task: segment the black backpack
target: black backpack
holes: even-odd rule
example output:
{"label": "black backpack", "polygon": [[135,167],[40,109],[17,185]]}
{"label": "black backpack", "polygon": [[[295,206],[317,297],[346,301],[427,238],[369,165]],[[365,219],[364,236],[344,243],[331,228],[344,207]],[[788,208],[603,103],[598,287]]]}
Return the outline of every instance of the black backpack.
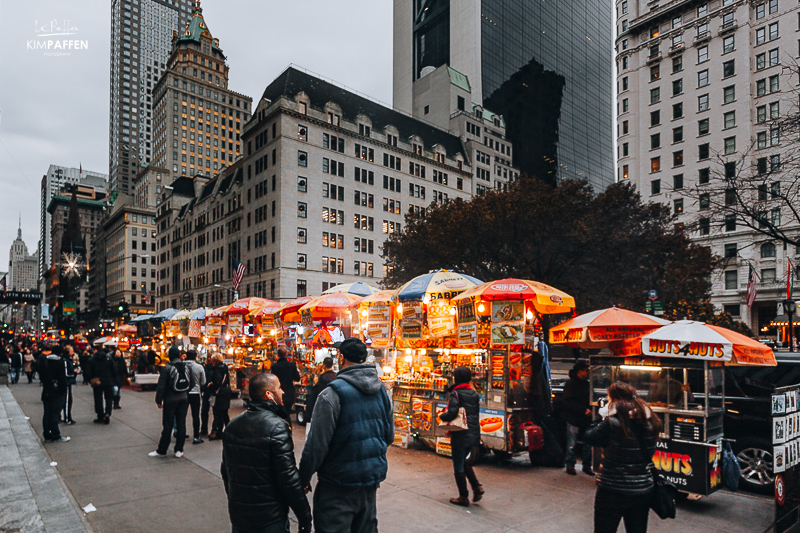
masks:
{"label": "black backpack", "polygon": [[190,378],[190,374],[184,362],[172,363],[173,368],[177,371],[171,375],[172,379],[170,385],[173,392],[180,393],[186,392],[190,390],[192,386],[192,381]]}

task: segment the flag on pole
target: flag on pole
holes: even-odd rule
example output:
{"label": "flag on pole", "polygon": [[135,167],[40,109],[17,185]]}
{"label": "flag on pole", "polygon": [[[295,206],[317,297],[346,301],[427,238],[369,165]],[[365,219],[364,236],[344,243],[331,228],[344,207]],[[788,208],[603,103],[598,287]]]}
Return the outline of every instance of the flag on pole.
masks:
{"label": "flag on pole", "polygon": [[787,260],[787,294],[786,299],[792,299],[793,289],[794,269],[790,260]]}
{"label": "flag on pole", "polygon": [[146,288],[146,284],[142,282],[141,286],[141,290],[145,300],[146,305],[150,305],[151,303],[151,293]]}
{"label": "flag on pole", "polygon": [[756,298],[757,294],[757,290],[756,285],[757,281],[757,277],[755,269],[750,265],[748,280],[746,296],[746,303],[749,308],[751,308]]}
{"label": "flag on pole", "polygon": [[238,291],[241,282],[246,270],[246,266],[237,259],[233,258],[234,269],[233,276],[233,290]]}
{"label": "flag on pole", "polygon": [[4,275],[2,279],[1,281],[0,279],[0,287],[2,288],[2,292],[3,296],[5,296],[7,292],[7,285],[6,276],[8,275]]}

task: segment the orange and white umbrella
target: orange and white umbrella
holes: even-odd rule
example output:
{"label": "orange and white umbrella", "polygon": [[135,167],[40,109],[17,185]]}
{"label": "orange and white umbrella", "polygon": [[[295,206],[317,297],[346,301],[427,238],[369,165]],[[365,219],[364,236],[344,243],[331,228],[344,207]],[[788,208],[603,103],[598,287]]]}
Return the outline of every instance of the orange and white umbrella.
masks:
{"label": "orange and white umbrella", "polygon": [[304,305],[311,301],[314,297],[308,296],[303,297],[299,297],[281,306],[279,310],[280,318],[284,323],[293,322],[299,322],[300,320],[299,309]]}
{"label": "orange and white umbrella", "polygon": [[130,324],[126,324],[118,327],[116,331],[124,336],[127,335],[136,335],[137,331],[137,326]]}
{"label": "orange and white umbrella", "polygon": [[482,283],[473,287],[453,298],[453,302],[463,302],[467,300],[478,301],[509,301],[520,300],[531,301],[535,309],[541,314],[552,314],[569,312],[576,307],[574,298],[566,293],[546,284],[535,281],[510,278],[490,282]]}
{"label": "orange and white umbrella", "polygon": [[561,344],[588,349],[610,347],[614,348],[614,344],[632,339],[636,339],[672,322],[653,316],[614,307],[595,311],[578,316],[550,329],[550,344]]}
{"label": "orange and white umbrella", "polygon": [[234,302],[227,307],[225,313],[229,315],[238,314],[244,315],[251,314],[255,314],[260,309],[269,306],[276,307],[280,305],[271,300],[257,297],[248,297]]}
{"label": "orange and white umbrella", "polygon": [[679,358],[725,362],[725,364],[755,366],[777,366],[773,350],[762,343],[726,328],[689,320],[681,320],[660,328],[642,337],[641,342],[642,354],[647,356]]}
{"label": "orange and white umbrella", "polygon": [[339,293],[328,294],[313,299],[299,309],[300,314],[310,313],[313,320],[331,320],[337,318],[349,310],[360,302],[363,297],[348,293],[339,292]]}

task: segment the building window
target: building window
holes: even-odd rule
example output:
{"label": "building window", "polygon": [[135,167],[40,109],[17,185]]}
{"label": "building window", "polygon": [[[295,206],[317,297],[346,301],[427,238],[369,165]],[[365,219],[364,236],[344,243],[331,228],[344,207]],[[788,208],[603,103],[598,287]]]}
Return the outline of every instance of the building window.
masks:
{"label": "building window", "polygon": [[655,65],[650,68],[650,81],[656,81],[661,78],[660,77],[660,70],[659,65]]}
{"label": "building window", "polygon": [[702,160],[709,159],[710,155],[710,146],[707,142],[698,146],[698,156],[699,160]]}
{"label": "building window", "polygon": [[701,184],[705,184],[709,183],[710,173],[710,169],[708,168],[703,168],[698,170],[698,183]]}
{"label": "building window", "polygon": [[681,103],[675,103],[677,104],[673,104],[672,108],[673,112],[673,120],[678,119],[683,117],[683,104]]}
{"label": "building window", "polygon": [[723,101],[725,104],[733,102],[735,99],[735,86],[728,86],[723,89]]}
{"label": "building window", "polygon": [[298,166],[303,167],[307,167],[308,165],[308,156],[306,152],[302,151],[298,151]]}
{"label": "building window", "polygon": [[303,192],[303,193],[307,192],[307,185],[308,181],[306,177],[298,177],[297,182],[297,188],[299,192]]}
{"label": "building window", "polygon": [[683,128],[684,127],[680,126],[679,127],[673,128],[673,144],[683,142],[684,138],[683,137]]}
{"label": "building window", "polygon": [[734,36],[730,35],[723,38],[723,54],[729,53],[735,50],[735,43]]}
{"label": "building window", "polygon": [[736,218],[734,214],[729,214],[725,216],[725,231],[728,232],[736,231]]}
{"label": "building window", "polygon": [[741,304],[727,304],[723,306],[723,312],[730,315],[732,317],[740,317],[740,312]]}
{"label": "building window", "polygon": [[730,259],[736,259],[738,254],[738,247],[737,243],[728,243],[724,245],[724,257]]}
{"label": "building window", "polygon": [[735,60],[730,60],[723,63],[723,78],[727,78],[735,75]]}
{"label": "building window", "polygon": [[708,61],[709,57],[708,50],[708,46],[703,46],[699,48],[698,49],[698,63],[703,63],[707,61]]}
{"label": "building window", "polygon": [[710,220],[707,218],[700,218],[698,225],[699,235],[710,235]]}
{"label": "building window", "polygon": [[772,284],[776,282],[776,268],[767,268],[765,269],[761,269],[761,280],[760,280],[762,284]]}
{"label": "building window", "polygon": [[731,111],[723,114],[724,129],[732,128],[736,126],[735,111]]}
{"label": "building window", "polygon": [[650,90],[650,104],[654,104],[660,102],[660,88],[655,88]]}
{"label": "building window", "polygon": [[768,242],[762,244],[760,248],[760,255],[762,259],[771,258],[776,258],[776,247],[772,242]]}
{"label": "building window", "polygon": [[307,204],[304,202],[298,202],[298,217],[303,218],[307,218]]}
{"label": "building window", "polygon": [[656,195],[660,194],[660,180],[652,180],[651,183],[651,195]]}
{"label": "building window", "polygon": [[709,109],[709,94],[705,94],[703,95],[698,96],[698,111],[701,112],[705,111]]}
{"label": "building window", "polygon": [[297,228],[297,243],[302,244],[306,244],[307,242],[307,229],[305,228]]}
{"label": "building window", "polygon": [[708,14],[708,5],[709,4],[705,3],[698,6],[697,11],[697,18],[701,18],[707,16]]}
{"label": "building window", "polygon": [[308,138],[308,127],[304,125],[298,125],[298,140],[305,142],[307,142]]}
{"label": "building window", "polygon": [[300,280],[298,279],[296,284],[297,290],[297,297],[305,297],[307,294],[307,284],[306,280]]}
{"label": "building window", "polygon": [[698,135],[700,136],[705,135],[709,133],[710,128],[709,123],[710,125],[710,122],[708,118],[698,121]]}
{"label": "building window", "polygon": [[725,271],[725,290],[734,290],[738,289],[738,271],[734,270]]}
{"label": "building window", "polygon": [[674,80],[672,83],[672,92],[673,96],[680,95],[683,91],[683,86],[682,79],[677,79],[679,80]]}
{"label": "building window", "polygon": [[683,70],[682,58],[682,54],[678,56],[673,58],[672,61],[672,73],[676,73]]}
{"label": "building window", "polygon": [[680,199],[676,199],[673,201],[674,211],[675,216],[680,215],[683,213],[684,206],[684,202],[682,198]]}
{"label": "building window", "polygon": [[660,134],[654,134],[650,136],[651,138],[651,150],[660,148]]}
{"label": "building window", "polygon": [[678,167],[683,165],[683,151],[681,150],[679,151],[673,152],[673,167]]}
{"label": "building window", "polygon": [[699,208],[702,209],[708,209],[710,206],[710,194],[708,193],[704,193],[700,195],[699,196]]}
{"label": "building window", "polygon": [[655,173],[660,171],[661,170],[660,157],[661,156],[657,157],[651,158],[651,173]]}
{"label": "building window", "polygon": [[673,177],[673,189],[678,190],[682,189],[684,185],[684,178],[683,174],[678,174],[674,176]]}
{"label": "building window", "polygon": [[660,118],[660,110],[656,110],[656,111],[651,112],[650,116],[651,118],[651,127],[659,125],[661,123]]}
{"label": "building window", "polygon": [[698,72],[698,88],[706,86],[710,83],[709,82],[708,69]]}

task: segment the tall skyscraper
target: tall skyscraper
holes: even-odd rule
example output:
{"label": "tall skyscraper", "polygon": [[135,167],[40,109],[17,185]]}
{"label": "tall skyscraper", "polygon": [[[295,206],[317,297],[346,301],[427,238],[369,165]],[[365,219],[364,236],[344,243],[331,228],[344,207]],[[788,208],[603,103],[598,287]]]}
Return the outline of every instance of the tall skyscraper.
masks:
{"label": "tall skyscraper", "polygon": [[612,135],[612,67],[611,63],[612,9],[610,0],[582,0],[570,3],[568,11],[560,4],[525,0],[461,0],[456,3],[449,0],[394,0],[394,106],[409,113],[415,112],[415,85],[433,69],[446,64],[466,76],[472,88],[474,102],[505,117],[507,136],[514,145],[513,163],[521,172],[554,183],[564,179],[586,179],[599,191],[614,181]]}
{"label": "tall skyscraper", "polygon": [[22,291],[29,291],[36,290],[38,282],[38,261],[36,253],[29,255],[27,246],[22,238],[22,230],[20,221],[17,237],[11,246],[9,255],[8,286],[9,290]]}
{"label": "tall skyscraper", "polygon": [[[73,168],[56,165],[50,165],[47,172],[42,179],[40,193],[40,229],[38,247],[38,257],[39,263],[38,276],[41,280],[52,263],[52,254],[51,213],[47,210],[53,197],[64,193],[60,192],[70,185],[79,185],[83,189],[94,189],[95,195],[106,196],[108,175],[77,168]],[[89,229],[93,228],[95,224],[99,224],[99,219],[89,221]]]}
{"label": "tall skyscraper", "polygon": [[[718,307],[762,334],[773,336],[778,305],[787,297],[787,262],[798,263],[800,248],[787,245],[756,230],[767,222],[776,230],[771,235],[796,235],[798,230],[793,206],[781,198],[793,198],[797,170],[796,141],[784,128],[786,119],[797,114],[796,69],[798,3],[785,0],[678,1],[655,6],[643,0],[616,0],[617,110],[618,180],[632,182],[645,199],[666,204],[673,210],[678,226],[722,260],[711,278],[711,301]],[[757,277],[757,298],[750,307],[745,302],[751,270]],[[740,198],[747,198],[755,216],[745,218],[736,208]]]}
{"label": "tall skyscraper", "polygon": [[228,67],[218,39],[212,37],[199,5],[194,8],[192,19],[187,26],[172,35],[172,50],[167,61],[167,69],[155,85],[153,110],[154,152],[153,163],[160,168],[171,170],[174,176],[203,174],[210,176],[232,163],[241,154],[240,137],[241,129],[250,117],[252,98],[228,89]]}
{"label": "tall skyscraper", "polygon": [[111,43],[110,127],[109,136],[109,172],[111,189],[126,193],[130,192],[140,165],[149,163],[153,153],[153,89],[166,69],[166,63],[171,51],[171,41],[174,30],[181,31],[192,16],[193,0],[112,0]]}

